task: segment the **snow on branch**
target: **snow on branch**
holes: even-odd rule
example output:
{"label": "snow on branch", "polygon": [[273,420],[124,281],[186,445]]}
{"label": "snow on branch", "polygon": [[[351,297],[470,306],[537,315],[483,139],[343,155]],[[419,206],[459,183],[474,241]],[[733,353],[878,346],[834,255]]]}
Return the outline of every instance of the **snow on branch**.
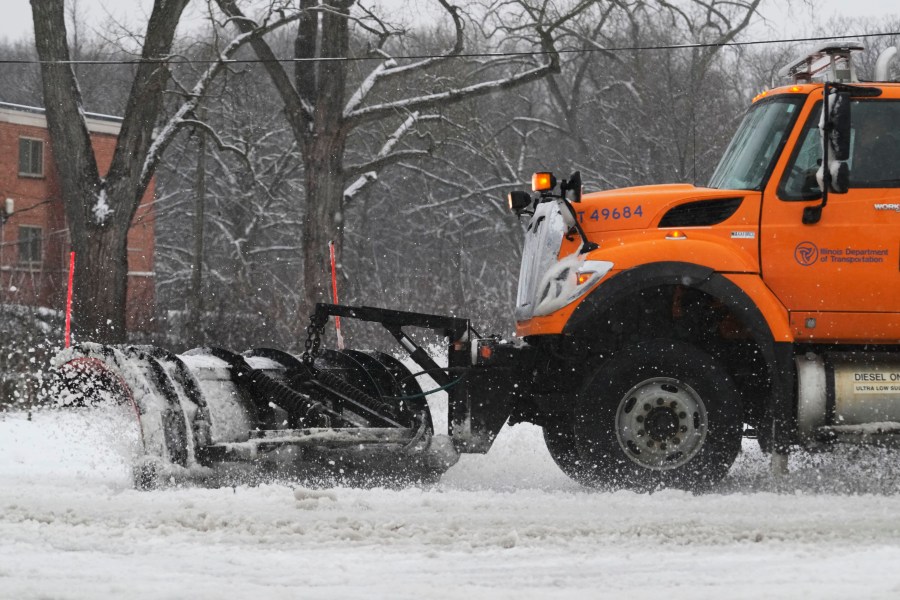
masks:
{"label": "snow on branch", "polygon": [[[302,91],[294,87],[270,46],[262,39],[262,35],[257,35],[250,41],[258,57],[262,59],[265,67],[285,102],[288,114],[302,112],[305,118],[311,119],[314,111],[310,102],[302,95]],[[236,25],[241,33],[246,34],[255,32],[267,33],[291,21],[302,19],[307,13],[307,9],[302,9],[291,17],[286,17],[272,24],[266,22],[261,25],[243,15],[234,0],[215,0],[220,9],[228,16],[230,21]],[[279,14],[283,14],[279,8]]]}
{"label": "snow on branch", "polygon": [[351,166],[345,171],[349,179],[360,173],[372,171],[378,171],[388,166],[404,160],[410,160],[424,157],[430,154],[429,150],[419,149],[408,149],[394,152],[376,158],[363,164]]}
{"label": "snow on branch", "polygon": [[552,72],[557,72],[559,68],[558,55],[552,53],[550,62],[535,68],[501,79],[494,80],[432,94],[369,106],[355,110],[346,116],[348,122],[354,125],[379,119],[399,111],[414,111],[428,109],[443,105],[452,104],[468,99],[512,88],[539,79]]}
{"label": "snow on branch", "polygon": [[387,139],[373,159],[363,164],[348,167],[345,172],[349,180],[357,177],[355,181],[344,190],[344,202],[349,203],[355,198],[367,187],[378,180],[378,171],[387,166],[404,160],[428,155],[430,151],[413,149],[394,151],[394,148],[405,135],[413,130],[417,122],[422,121],[440,119],[438,115],[429,115],[421,116],[417,111],[407,117]]}
{"label": "snow on branch", "polygon": [[415,124],[421,120],[432,120],[440,118],[436,115],[428,115],[422,118],[419,112],[412,112],[386,140],[379,151],[373,159],[364,163],[350,166],[346,169],[347,177],[351,179],[365,172],[372,171],[378,171],[386,166],[408,158],[413,158],[428,154],[428,151],[415,149],[392,152],[397,143],[410,131],[414,128]]}
{"label": "snow on branch", "polygon": [[182,123],[194,112],[205,95],[210,84],[235,53],[246,44],[255,40],[276,29],[299,19],[302,13],[298,13],[243,34],[236,37],[222,50],[217,58],[200,77],[192,89],[187,99],[161,129],[157,131],[147,153],[141,172],[139,183],[140,189],[146,189],[164,150],[176,135]]}
{"label": "snow on branch", "polygon": [[420,113],[417,111],[410,114],[407,118],[388,138],[377,155],[378,158],[388,155],[401,138],[409,131],[411,130],[419,119]]}
{"label": "snow on branch", "polygon": [[418,149],[394,150],[395,147],[404,136],[414,129],[416,122],[441,119],[439,115],[422,115],[418,112],[413,112],[403,121],[387,139],[373,159],[361,164],[349,166],[345,171],[348,179],[358,178],[344,192],[345,202],[352,200],[365,187],[377,180],[378,171],[389,165],[408,159],[418,158],[430,154],[429,150]]}
{"label": "snow on branch", "polygon": [[377,181],[378,177],[377,172],[371,171],[363,174],[357,178],[355,182],[346,188],[343,193],[344,202],[348,203],[354,199],[363,189],[373,182]]}
{"label": "snow on branch", "polygon": [[364,99],[379,80],[424,69],[435,66],[461,54],[464,48],[463,24],[458,8],[452,5],[446,0],[437,0],[452,18],[455,30],[455,39],[453,48],[443,55],[430,57],[404,65],[399,65],[396,60],[381,49],[376,51],[387,59],[378,65],[363,81],[348,102],[344,110],[344,118],[348,117],[359,108]]}
{"label": "snow on branch", "polygon": [[247,254],[251,256],[276,252],[296,252],[302,249],[302,246],[298,245],[276,245],[248,250]]}
{"label": "snow on branch", "polygon": [[345,117],[352,113],[362,102],[384,72],[397,63],[392,59],[388,59],[377,66],[363,81],[345,106],[344,113]]}

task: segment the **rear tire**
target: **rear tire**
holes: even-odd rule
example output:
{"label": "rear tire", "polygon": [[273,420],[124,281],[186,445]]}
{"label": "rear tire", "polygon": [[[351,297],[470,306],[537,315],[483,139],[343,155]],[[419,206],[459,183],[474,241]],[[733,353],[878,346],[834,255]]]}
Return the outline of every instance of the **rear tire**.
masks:
{"label": "rear tire", "polygon": [[728,472],[740,449],[742,430],[742,412],[739,394],[723,367],[712,357],[697,347],[684,342],[671,340],[652,340],[622,349],[603,364],[576,400],[574,430],[576,452],[583,460],[588,479],[593,485],[642,491],[668,487],[696,490],[705,488],[721,480]]}

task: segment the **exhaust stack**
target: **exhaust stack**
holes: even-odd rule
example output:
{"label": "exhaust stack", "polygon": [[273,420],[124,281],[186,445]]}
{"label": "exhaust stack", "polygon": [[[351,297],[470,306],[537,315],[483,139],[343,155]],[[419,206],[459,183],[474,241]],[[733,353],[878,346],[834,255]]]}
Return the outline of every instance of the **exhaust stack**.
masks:
{"label": "exhaust stack", "polygon": [[875,64],[874,73],[874,80],[882,82],[889,80],[889,72],[891,63],[898,51],[898,46],[893,46],[884,50],[878,57]]}

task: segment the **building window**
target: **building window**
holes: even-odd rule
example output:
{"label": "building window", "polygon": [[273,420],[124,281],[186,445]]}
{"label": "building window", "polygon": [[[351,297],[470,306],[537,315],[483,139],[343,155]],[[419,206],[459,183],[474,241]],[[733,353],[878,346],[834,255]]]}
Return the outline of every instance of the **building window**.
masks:
{"label": "building window", "polygon": [[42,231],[41,227],[25,226],[18,227],[18,258],[20,264],[33,267],[39,266],[42,260]]}
{"label": "building window", "polygon": [[27,138],[19,138],[19,175],[30,177],[43,177],[43,140]]}

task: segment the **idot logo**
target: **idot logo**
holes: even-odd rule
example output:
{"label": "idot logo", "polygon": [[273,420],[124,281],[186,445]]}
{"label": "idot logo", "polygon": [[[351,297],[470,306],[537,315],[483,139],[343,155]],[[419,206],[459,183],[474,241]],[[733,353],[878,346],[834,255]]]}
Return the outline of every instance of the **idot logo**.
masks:
{"label": "idot logo", "polygon": [[795,260],[802,266],[809,266],[813,264],[817,261],[819,252],[817,246],[811,242],[805,241],[798,244],[795,249]]}

